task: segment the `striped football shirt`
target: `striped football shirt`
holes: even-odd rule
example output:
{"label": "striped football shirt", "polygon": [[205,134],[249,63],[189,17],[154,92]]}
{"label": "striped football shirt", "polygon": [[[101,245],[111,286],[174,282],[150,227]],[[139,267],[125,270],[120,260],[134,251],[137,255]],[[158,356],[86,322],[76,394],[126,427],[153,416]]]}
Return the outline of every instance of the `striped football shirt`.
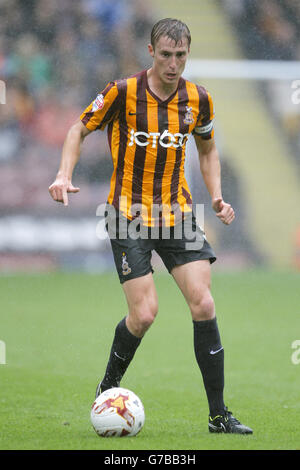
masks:
{"label": "striped football shirt", "polygon": [[214,133],[213,124],[214,113],[212,98],[205,88],[197,85],[181,77],[176,90],[168,99],[163,101],[153,93],[148,84],[146,69],[132,77],[111,82],[81,114],[80,119],[89,130],[106,129],[113,162],[113,170],[107,202],[120,210],[125,217],[131,220],[138,215],[142,215],[144,224],[150,226],[161,224],[163,218],[165,226],[171,226],[178,222],[177,216],[191,211],[192,197],[184,173],[185,153],[187,140],[192,133],[199,135],[204,139],[211,139]]}

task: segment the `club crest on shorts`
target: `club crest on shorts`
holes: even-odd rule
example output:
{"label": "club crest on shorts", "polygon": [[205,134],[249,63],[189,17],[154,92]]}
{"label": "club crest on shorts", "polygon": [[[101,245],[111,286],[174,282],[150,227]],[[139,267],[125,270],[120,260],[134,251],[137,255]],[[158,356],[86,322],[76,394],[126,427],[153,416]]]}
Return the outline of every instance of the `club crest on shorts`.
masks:
{"label": "club crest on shorts", "polygon": [[188,124],[193,124],[194,120],[194,118],[192,112],[192,107],[190,107],[186,106],[186,113],[183,121],[184,123],[190,125]]}
{"label": "club crest on shorts", "polygon": [[123,275],[127,275],[131,273],[131,269],[128,264],[125,252],[123,252],[122,255],[122,273]]}

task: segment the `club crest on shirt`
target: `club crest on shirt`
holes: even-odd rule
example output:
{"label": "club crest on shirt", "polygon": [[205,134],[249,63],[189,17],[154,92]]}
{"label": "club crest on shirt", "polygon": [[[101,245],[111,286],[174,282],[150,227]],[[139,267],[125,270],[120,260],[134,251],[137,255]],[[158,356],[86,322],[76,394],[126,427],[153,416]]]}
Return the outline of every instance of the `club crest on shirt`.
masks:
{"label": "club crest on shirt", "polygon": [[94,112],[103,108],[104,104],[104,96],[102,94],[98,94],[96,98],[93,103],[92,110],[92,112]]}
{"label": "club crest on shirt", "polygon": [[131,273],[131,269],[128,264],[126,256],[126,255],[123,251],[122,256],[122,273],[123,275],[127,275]]}
{"label": "club crest on shirt", "polygon": [[193,108],[188,106],[185,107],[186,111],[183,122],[185,123],[183,124],[193,124],[194,120],[194,117],[192,111]]}
{"label": "club crest on shirt", "polygon": [[184,123],[190,125],[188,124],[193,124],[194,120],[194,118],[192,112],[192,107],[190,107],[186,106],[186,113],[183,121]]}

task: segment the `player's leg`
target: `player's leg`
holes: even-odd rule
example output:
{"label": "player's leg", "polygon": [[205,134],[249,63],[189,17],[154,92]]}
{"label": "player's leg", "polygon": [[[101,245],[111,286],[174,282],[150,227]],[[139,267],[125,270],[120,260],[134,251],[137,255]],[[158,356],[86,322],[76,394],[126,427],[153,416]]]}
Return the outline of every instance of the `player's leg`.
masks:
{"label": "player's leg", "polygon": [[215,305],[210,289],[211,277],[210,260],[198,260],[181,265],[176,266],[172,269],[171,273],[182,292],[186,300],[191,312],[193,322],[194,334],[194,349],[197,362],[201,371],[209,405],[210,415],[215,416],[223,413],[225,408],[223,397],[224,383],[224,351],[222,346],[215,313]]}
{"label": "player's leg", "polygon": [[170,271],[176,281],[187,301],[192,315],[194,330],[194,349],[197,362],[201,371],[209,405],[209,431],[217,433],[227,433],[252,434],[252,429],[239,422],[227,409],[224,404],[223,394],[224,386],[224,351],[221,342],[215,314],[215,307],[213,298],[211,294],[210,287],[211,276],[209,260],[199,260],[176,266]]}
{"label": "player's leg", "polygon": [[113,387],[118,387],[120,382],[133,358],[142,338],[153,322],[157,313],[158,308],[157,295],[153,279],[152,273],[148,273],[147,275],[126,281],[122,285],[127,300],[128,308],[128,315],[120,321],[116,328],[108,362],[104,378],[97,388],[96,396],[107,389]]}
{"label": "player's leg", "polygon": [[[152,274],[151,258],[152,242],[148,239],[130,237],[127,232],[125,238],[119,231],[117,223],[116,237],[111,230],[110,238],[114,259],[120,282],[123,288],[126,298],[128,306],[128,315],[119,322],[115,329],[113,341],[104,377],[102,381],[98,386],[96,392],[96,396],[101,392],[109,388],[119,386],[120,382],[132,359],[140,343],[143,336],[153,321],[157,312],[157,297]],[[118,213],[118,217],[123,218]],[[125,225],[129,222],[125,220]]]}
{"label": "player's leg", "polygon": [[147,274],[147,275],[134,279],[128,281],[123,284],[123,288],[126,298],[128,306],[128,315],[126,319],[126,324],[129,331],[134,335],[140,338],[142,338],[155,319],[158,309],[158,299],[152,273]]}

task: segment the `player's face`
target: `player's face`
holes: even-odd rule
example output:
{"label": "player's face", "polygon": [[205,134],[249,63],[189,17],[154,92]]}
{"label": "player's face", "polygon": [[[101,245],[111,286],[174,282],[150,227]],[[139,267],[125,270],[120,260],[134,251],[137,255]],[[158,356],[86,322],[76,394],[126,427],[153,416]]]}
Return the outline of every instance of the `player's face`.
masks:
{"label": "player's face", "polygon": [[151,45],[148,46],[150,55],[153,57],[153,63],[152,68],[162,82],[167,85],[176,84],[178,81],[184,70],[189,51],[188,41],[186,37],[182,37],[182,40],[175,44],[175,41],[166,36],[161,36],[155,45],[154,49]]}

